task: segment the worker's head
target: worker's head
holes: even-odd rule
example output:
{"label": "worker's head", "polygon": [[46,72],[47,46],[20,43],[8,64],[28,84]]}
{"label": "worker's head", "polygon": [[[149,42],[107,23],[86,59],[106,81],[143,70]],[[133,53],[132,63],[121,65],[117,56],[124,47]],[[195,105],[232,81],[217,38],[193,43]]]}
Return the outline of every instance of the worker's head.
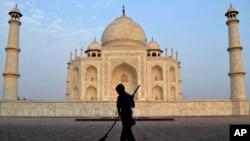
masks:
{"label": "worker's head", "polygon": [[118,94],[120,94],[124,92],[125,92],[125,88],[123,84],[119,84],[116,86],[116,90]]}

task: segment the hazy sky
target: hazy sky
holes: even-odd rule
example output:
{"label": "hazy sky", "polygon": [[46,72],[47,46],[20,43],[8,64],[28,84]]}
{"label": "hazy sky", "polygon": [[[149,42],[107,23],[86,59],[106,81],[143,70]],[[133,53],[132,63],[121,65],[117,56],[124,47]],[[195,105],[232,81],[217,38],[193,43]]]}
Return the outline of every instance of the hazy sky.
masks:
{"label": "hazy sky", "polygon": [[[21,19],[22,24],[20,28],[20,46],[21,50],[19,58],[19,72],[21,76],[19,79],[19,97],[36,100],[65,100],[67,71],[67,63],[70,56],[70,52],[76,48],[86,50],[88,44],[96,38],[99,41],[106,26],[122,14],[122,5],[125,4],[126,14],[139,24],[144,30],[148,39],[151,40],[152,36],[160,45],[163,51],[167,47],[179,52],[179,60],[181,60],[183,88],[183,95],[184,99],[228,99],[230,96],[230,84],[228,74],[229,70],[228,35],[228,30],[225,23],[227,19],[224,15],[231,3],[239,12],[238,18],[240,19],[239,29],[241,42],[243,49],[244,70],[246,71],[245,82],[248,100],[250,97],[250,24],[250,0],[160,0],[57,0],[0,0],[0,73],[4,72],[6,54],[5,49],[7,43],[9,26],[8,22],[9,18],[8,12],[14,8],[16,3],[23,16]],[[0,76],[0,99],[2,98],[3,80],[3,76]]]}

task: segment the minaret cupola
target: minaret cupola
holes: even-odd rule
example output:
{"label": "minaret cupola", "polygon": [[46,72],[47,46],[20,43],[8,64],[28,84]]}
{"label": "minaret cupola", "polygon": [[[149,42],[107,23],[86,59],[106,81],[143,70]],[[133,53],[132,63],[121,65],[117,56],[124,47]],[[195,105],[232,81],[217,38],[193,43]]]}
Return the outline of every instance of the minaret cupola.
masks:
{"label": "minaret cupola", "polygon": [[10,17],[11,15],[11,20],[18,20],[19,22],[19,20],[22,16],[21,12],[20,11],[17,7],[17,4],[16,7],[12,9],[9,13]]}
{"label": "minaret cupola", "polygon": [[84,52],[86,53],[88,57],[100,57],[101,55],[101,44],[95,40],[97,39],[95,37],[94,41],[91,42],[88,47],[86,51]]}
{"label": "minaret cupola", "polygon": [[152,36],[152,41],[149,42],[147,46],[147,50],[149,58],[150,57],[154,57],[161,56],[162,51],[163,52],[160,48],[160,45],[155,41],[154,40]]}

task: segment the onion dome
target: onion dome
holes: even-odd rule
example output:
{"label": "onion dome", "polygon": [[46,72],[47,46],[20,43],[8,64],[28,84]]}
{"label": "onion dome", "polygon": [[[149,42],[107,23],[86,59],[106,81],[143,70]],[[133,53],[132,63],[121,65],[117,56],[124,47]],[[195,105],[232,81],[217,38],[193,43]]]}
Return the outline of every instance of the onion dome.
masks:
{"label": "onion dome", "polygon": [[160,50],[160,47],[158,43],[152,39],[153,40],[149,42],[147,46],[147,49],[150,50]]}
{"label": "onion dome", "polygon": [[226,16],[231,13],[235,13],[238,14],[238,11],[233,7],[232,6],[230,3],[230,7],[227,11],[225,15]]}
{"label": "onion dome", "polygon": [[101,44],[100,43],[96,41],[96,38],[94,41],[90,43],[87,49],[88,50],[100,50],[101,48]]}
{"label": "onion dome", "polygon": [[130,18],[125,15],[125,11],[123,8],[123,15],[117,18],[105,28],[104,32],[103,32],[101,41],[103,47],[108,47],[108,46],[112,47],[117,46],[115,47],[122,46],[133,46],[135,47],[144,46],[145,48],[146,44],[146,36],[142,27]]}
{"label": "onion dome", "polygon": [[12,13],[19,14],[21,18],[22,16],[22,15],[20,11],[17,7],[17,6],[16,4],[15,8],[12,9],[9,13],[10,16]]}

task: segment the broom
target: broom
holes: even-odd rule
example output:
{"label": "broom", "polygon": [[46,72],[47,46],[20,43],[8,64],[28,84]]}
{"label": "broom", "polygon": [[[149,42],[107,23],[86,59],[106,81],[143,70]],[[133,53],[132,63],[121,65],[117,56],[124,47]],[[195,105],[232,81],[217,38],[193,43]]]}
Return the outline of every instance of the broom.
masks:
{"label": "broom", "polygon": [[[113,124],[106,134],[100,139],[97,141],[105,141],[109,133],[112,129],[118,120],[120,116],[118,116]],[[132,96],[133,98],[135,94],[140,86],[141,85],[138,85]]]}

